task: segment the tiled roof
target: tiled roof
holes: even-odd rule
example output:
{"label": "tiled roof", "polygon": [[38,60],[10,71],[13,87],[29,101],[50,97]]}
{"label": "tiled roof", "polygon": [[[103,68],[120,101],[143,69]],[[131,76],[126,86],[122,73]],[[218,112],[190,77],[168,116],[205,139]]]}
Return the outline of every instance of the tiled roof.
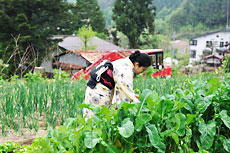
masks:
{"label": "tiled roof", "polygon": [[[138,49],[125,49],[123,50],[115,50],[117,51],[111,50],[82,50],[68,51],[65,53],[74,53],[76,55],[80,56],[85,59],[88,63],[92,63],[96,62],[99,58],[108,53],[114,52],[118,52],[121,56],[126,57],[127,57],[132,53]],[[138,50],[141,52],[146,53],[161,52],[164,50],[160,49],[146,49],[144,50]]]}
{"label": "tiled roof", "polygon": [[107,51],[109,50],[105,51],[94,50],[92,51],[70,51],[68,52],[72,52],[77,55],[80,56],[86,60],[87,62],[92,63],[96,62],[98,59],[104,55],[106,55],[108,53],[114,52],[118,52],[121,56],[126,57],[130,55],[133,50],[127,50],[111,51]]}
{"label": "tiled roof", "polygon": [[78,70],[84,67],[80,65],[70,64],[62,62],[54,62],[56,63],[52,63],[54,64],[52,65],[59,66],[63,69],[76,69]]}
{"label": "tiled roof", "polygon": [[203,57],[206,59],[210,58],[214,58],[214,57],[218,59],[223,60],[224,58],[224,57],[219,55],[213,54],[214,55],[210,55]]}

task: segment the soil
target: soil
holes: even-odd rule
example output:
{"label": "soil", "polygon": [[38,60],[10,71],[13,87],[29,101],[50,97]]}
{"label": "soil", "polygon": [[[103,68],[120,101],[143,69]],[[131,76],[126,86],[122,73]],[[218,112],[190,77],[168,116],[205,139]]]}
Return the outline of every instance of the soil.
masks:
{"label": "soil", "polygon": [[33,139],[37,137],[44,136],[46,136],[48,132],[48,130],[46,128],[42,127],[35,133],[34,131],[31,131],[27,129],[23,129],[23,135],[16,132],[12,130],[10,130],[7,132],[7,136],[5,137],[4,137],[1,132],[0,135],[0,143],[4,143],[8,141],[20,143],[22,145],[26,144],[28,145],[32,144]]}
{"label": "soil", "polygon": [[21,128],[19,132],[15,132],[14,130],[8,129],[6,135],[8,136],[3,136],[1,130],[2,132],[1,121],[0,124],[0,143],[4,143],[8,141],[20,143],[22,145],[26,144],[28,145],[32,144],[33,139],[35,139],[37,137],[46,136],[48,134],[48,130],[46,126],[45,125],[45,117],[43,116],[41,116],[39,120],[39,128],[37,132],[34,131],[36,130],[31,130],[28,128],[22,129]]}

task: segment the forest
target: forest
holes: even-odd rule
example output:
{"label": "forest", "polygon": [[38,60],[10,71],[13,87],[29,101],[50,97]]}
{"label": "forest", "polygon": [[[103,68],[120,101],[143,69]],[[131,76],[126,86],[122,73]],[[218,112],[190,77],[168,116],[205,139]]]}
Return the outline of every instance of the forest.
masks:
{"label": "forest", "polygon": [[[220,29],[225,27],[227,23],[227,14],[229,14],[229,10],[227,12],[228,0],[217,1],[215,0],[195,0],[191,1],[187,0],[153,0],[152,2],[156,9],[156,18],[155,23],[156,27],[156,31],[165,34],[169,31],[173,31],[182,32],[186,31],[185,29],[193,30],[194,29],[205,31]],[[107,26],[111,26],[112,22],[111,20],[112,12],[112,8],[115,0],[110,0],[109,2],[106,0],[98,0],[99,5],[104,13],[106,20]]]}
{"label": "forest", "polygon": [[[227,23],[227,16],[229,16],[228,5],[228,0],[217,1],[215,0],[150,0],[143,2],[139,0],[132,0],[132,4],[122,4],[120,0],[42,0],[34,1],[28,0],[0,0],[0,58],[3,62],[9,64],[8,72],[5,74],[10,74],[21,69],[26,65],[27,68],[40,64],[42,60],[56,44],[59,40],[50,39],[52,35],[68,35],[77,34],[79,29],[83,26],[87,26],[91,25],[97,36],[108,40],[109,32],[111,32],[111,28],[117,29],[113,34],[115,44],[122,46],[124,48],[163,48],[169,44],[170,40],[170,36],[173,32],[177,32],[177,39],[188,39],[196,35],[206,32],[220,29],[224,29]],[[117,1],[117,8],[114,7]]]}

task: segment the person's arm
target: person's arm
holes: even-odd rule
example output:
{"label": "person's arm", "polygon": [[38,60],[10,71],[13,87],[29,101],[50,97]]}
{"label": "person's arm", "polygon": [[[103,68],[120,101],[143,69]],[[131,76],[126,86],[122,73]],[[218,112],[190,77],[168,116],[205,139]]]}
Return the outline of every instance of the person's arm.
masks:
{"label": "person's arm", "polygon": [[118,90],[122,90],[119,92],[123,92],[126,96],[128,98],[133,102],[137,102],[140,100],[137,99],[133,90],[133,86],[128,87],[127,84],[121,83],[122,82],[117,82],[117,87],[121,89]]}
{"label": "person's arm", "polygon": [[133,74],[132,69],[128,68],[127,69],[123,68],[120,68],[118,72],[118,69],[114,71],[117,71],[115,77],[114,75],[115,87],[115,96],[118,96],[121,101],[128,100],[128,102],[134,102],[139,101],[136,97],[134,92],[133,89]]}

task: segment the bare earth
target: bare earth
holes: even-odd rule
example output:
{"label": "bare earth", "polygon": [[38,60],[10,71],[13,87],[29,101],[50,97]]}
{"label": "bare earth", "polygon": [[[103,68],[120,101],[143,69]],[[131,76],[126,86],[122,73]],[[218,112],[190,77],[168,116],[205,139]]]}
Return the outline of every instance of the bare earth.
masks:
{"label": "bare earth", "polygon": [[2,130],[1,123],[0,124],[0,143],[4,143],[8,141],[16,142],[22,144],[20,145],[29,144],[27,145],[32,144],[32,140],[37,137],[46,136],[48,133],[48,129],[46,127],[44,122],[45,118],[46,117],[42,116],[41,117],[39,120],[39,124],[40,126],[37,132],[34,131],[36,130],[24,129],[19,129],[22,131],[16,132],[12,130],[7,129],[7,135],[5,138],[2,134]]}
{"label": "bare earth", "polygon": [[8,130],[7,137],[2,136],[2,133],[0,133],[0,143],[5,143],[7,141],[17,142],[23,145],[26,144],[31,144],[33,139],[37,137],[44,136],[46,136],[48,132],[48,130],[47,130],[43,127],[44,128],[40,128],[37,133],[36,133],[32,131],[27,130],[29,129],[24,129],[23,135],[17,133],[11,130],[9,132]]}

